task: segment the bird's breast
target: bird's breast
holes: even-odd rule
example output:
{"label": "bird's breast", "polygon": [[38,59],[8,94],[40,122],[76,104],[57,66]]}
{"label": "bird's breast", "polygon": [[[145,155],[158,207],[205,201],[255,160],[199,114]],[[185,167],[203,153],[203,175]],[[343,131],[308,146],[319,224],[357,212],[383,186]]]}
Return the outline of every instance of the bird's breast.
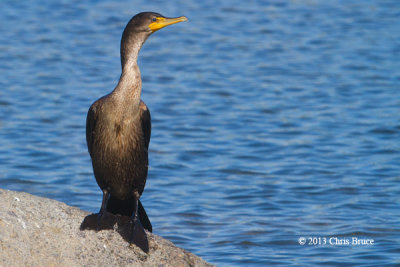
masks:
{"label": "bird's breast", "polygon": [[123,155],[137,149],[140,145],[141,137],[141,130],[138,124],[130,119],[125,119],[123,120],[113,120],[106,123],[107,127],[103,129],[99,137],[99,145],[104,151],[109,153],[114,152],[118,153],[119,155]]}

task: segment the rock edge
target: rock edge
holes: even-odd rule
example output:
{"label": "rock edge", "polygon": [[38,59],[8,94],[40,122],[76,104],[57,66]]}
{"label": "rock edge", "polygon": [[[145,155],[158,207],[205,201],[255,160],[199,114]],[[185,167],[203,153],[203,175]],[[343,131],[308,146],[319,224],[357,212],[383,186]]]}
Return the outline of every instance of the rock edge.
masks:
{"label": "rock edge", "polygon": [[105,230],[99,232],[88,230],[80,231],[80,224],[89,213],[58,201],[31,195],[31,194],[0,189],[1,204],[0,209],[0,266],[167,266],[213,266],[199,257],[176,246],[171,242],[157,235],[147,232],[149,240],[150,251],[147,255],[137,247],[126,242],[115,229]]}

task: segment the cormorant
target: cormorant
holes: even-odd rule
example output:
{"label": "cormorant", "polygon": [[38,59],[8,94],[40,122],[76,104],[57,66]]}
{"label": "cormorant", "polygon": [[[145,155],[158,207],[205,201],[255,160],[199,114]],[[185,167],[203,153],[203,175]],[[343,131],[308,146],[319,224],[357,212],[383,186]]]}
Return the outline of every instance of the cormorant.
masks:
{"label": "cormorant", "polygon": [[152,227],[145,211],[139,200],[145,186],[148,169],[148,152],[151,130],[151,119],[149,110],[144,102],[140,98],[142,86],[141,77],[137,61],[139,51],[146,40],[152,33],[166,26],[187,20],[185,16],[174,18],[167,18],[158,13],[144,12],[136,15],[129,21],[122,35],[120,52],[121,56],[122,73],[119,82],[113,91],[94,102],[87,113],[86,136],[89,153],[91,157],[94,175],[99,186],[103,192],[103,198],[98,219],[98,225],[105,211],[131,216],[132,229],[131,242],[137,245],[144,251],[148,253],[148,241],[143,226],[150,231]]}

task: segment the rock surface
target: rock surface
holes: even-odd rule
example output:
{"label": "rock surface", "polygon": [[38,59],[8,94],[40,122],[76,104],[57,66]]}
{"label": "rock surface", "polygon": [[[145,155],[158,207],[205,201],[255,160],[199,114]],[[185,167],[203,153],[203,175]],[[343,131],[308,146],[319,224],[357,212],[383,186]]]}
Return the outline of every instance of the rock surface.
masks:
{"label": "rock surface", "polygon": [[151,233],[147,232],[149,240],[150,252],[147,254],[134,245],[129,245],[116,229],[104,230],[98,232],[91,230],[80,230],[81,224],[89,213],[54,200],[34,196],[27,193],[10,191],[0,189],[1,204],[0,209],[0,266],[129,266],[213,266],[199,257],[182,249],[177,247],[171,242]]}

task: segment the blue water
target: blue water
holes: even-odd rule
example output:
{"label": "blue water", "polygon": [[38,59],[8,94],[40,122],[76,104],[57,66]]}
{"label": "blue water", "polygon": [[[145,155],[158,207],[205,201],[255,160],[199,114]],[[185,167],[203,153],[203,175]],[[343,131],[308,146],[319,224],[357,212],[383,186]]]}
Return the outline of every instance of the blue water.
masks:
{"label": "blue water", "polygon": [[[187,16],[190,20],[159,31],[148,39],[140,54],[139,63],[143,79],[143,99],[151,110],[153,122],[149,175],[142,201],[151,219],[155,233],[219,266],[313,265],[346,266],[400,266],[400,4],[397,0],[377,1],[329,1],[307,0],[285,1],[151,1],[61,1],[1,1],[0,10],[0,187],[53,198],[92,212],[97,212],[101,202],[101,193],[93,176],[85,139],[86,112],[92,102],[113,89],[120,75],[119,44],[123,28],[132,16],[141,11],[156,11],[168,16]],[[337,240],[374,239],[374,245],[331,245],[328,240]],[[327,238],[328,244],[299,245],[299,237]]]}

